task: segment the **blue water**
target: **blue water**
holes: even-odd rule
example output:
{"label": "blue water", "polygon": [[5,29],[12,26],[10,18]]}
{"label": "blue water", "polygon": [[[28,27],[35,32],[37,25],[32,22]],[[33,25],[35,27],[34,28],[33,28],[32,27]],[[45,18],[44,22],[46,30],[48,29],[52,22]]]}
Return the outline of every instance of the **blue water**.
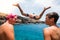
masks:
{"label": "blue water", "polygon": [[[15,37],[15,40],[44,40],[43,31],[44,28],[48,26],[49,25],[43,24],[34,24],[30,23],[32,24],[20,24],[14,25],[14,29],[15,35],[14,33]],[[57,25],[60,26],[60,24]]]}

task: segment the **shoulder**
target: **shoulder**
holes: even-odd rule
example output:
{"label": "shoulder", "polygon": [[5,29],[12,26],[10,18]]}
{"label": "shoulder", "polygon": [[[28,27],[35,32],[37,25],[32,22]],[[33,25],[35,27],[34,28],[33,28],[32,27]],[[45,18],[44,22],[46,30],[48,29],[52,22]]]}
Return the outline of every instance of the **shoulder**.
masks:
{"label": "shoulder", "polygon": [[4,24],[0,25],[0,32],[1,34],[4,30]]}
{"label": "shoulder", "polygon": [[46,35],[51,33],[51,28],[49,26],[48,28],[44,28],[44,34],[46,34]]}
{"label": "shoulder", "polygon": [[5,26],[6,30],[13,30],[13,25],[9,24]]}
{"label": "shoulder", "polygon": [[60,31],[60,28],[59,29]]}
{"label": "shoulder", "polygon": [[1,24],[1,28],[3,31],[12,30],[13,30],[13,25],[9,24],[3,24],[2,26]]}
{"label": "shoulder", "polygon": [[50,27],[46,27],[48,28],[44,28],[44,31],[48,31],[52,28]]}
{"label": "shoulder", "polygon": [[1,25],[0,26],[0,31],[2,31],[3,30],[5,25],[3,24]]}

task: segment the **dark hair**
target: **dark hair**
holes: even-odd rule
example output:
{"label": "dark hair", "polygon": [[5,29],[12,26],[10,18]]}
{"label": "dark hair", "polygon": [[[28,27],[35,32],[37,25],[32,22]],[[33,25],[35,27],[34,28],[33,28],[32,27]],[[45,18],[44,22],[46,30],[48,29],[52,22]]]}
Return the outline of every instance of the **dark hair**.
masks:
{"label": "dark hair", "polygon": [[54,22],[56,23],[59,17],[59,15],[55,12],[51,12],[46,15],[46,17],[47,15],[49,19],[52,18],[54,18]]}

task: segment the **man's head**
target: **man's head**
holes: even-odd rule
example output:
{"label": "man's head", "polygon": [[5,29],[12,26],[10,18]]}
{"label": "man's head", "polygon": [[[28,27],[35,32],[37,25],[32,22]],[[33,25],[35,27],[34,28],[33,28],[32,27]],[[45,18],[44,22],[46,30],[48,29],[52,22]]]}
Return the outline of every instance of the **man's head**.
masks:
{"label": "man's head", "polygon": [[46,16],[46,21],[45,19],[46,24],[50,25],[51,24],[56,24],[57,20],[58,20],[59,16],[56,12],[50,12],[52,13],[48,13]]}
{"label": "man's head", "polygon": [[14,24],[16,22],[17,16],[18,15],[14,15],[11,14],[7,15],[6,19],[7,17],[7,21],[9,21],[9,23]]}

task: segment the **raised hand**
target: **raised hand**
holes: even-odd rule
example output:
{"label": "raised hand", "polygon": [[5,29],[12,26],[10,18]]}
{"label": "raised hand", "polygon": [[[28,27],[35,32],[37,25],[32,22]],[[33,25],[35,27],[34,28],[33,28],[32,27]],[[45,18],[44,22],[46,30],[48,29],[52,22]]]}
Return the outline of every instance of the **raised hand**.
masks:
{"label": "raised hand", "polygon": [[45,6],[44,10],[50,9],[48,8],[52,8],[50,6],[46,8]]}
{"label": "raised hand", "polygon": [[20,4],[17,3],[13,4],[13,6],[19,7],[19,5]]}

